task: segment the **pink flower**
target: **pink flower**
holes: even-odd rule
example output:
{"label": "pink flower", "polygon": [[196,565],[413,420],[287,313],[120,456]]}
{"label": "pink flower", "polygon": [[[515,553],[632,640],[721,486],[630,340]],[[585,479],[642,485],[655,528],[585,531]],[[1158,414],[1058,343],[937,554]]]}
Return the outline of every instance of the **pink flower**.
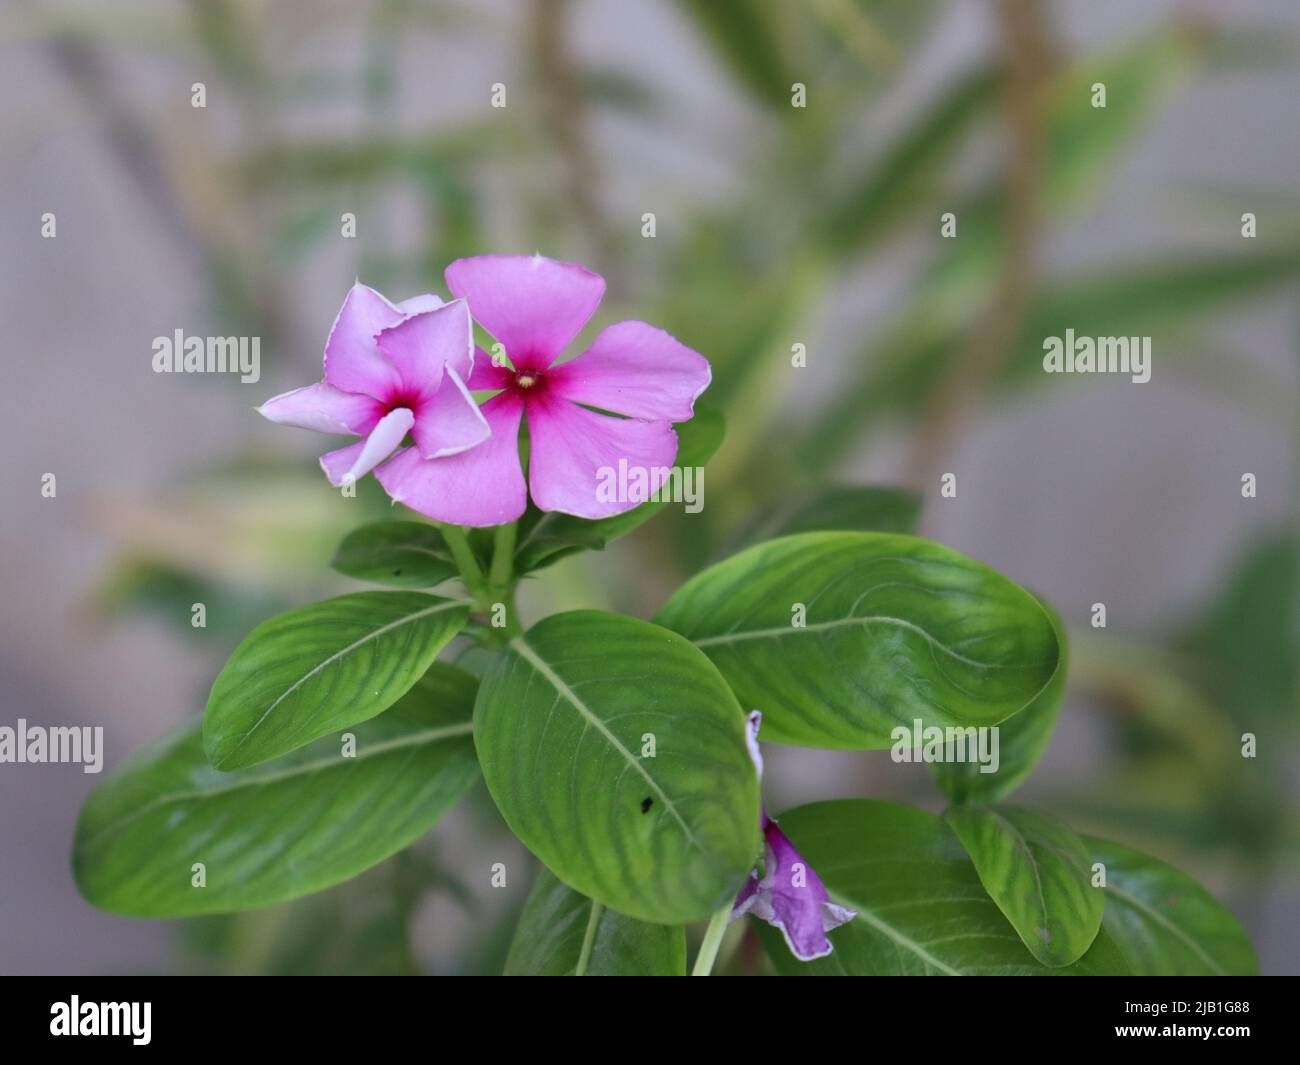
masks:
{"label": "pink flower", "polygon": [[604,279],[579,265],[535,256],[484,256],[454,261],[445,272],[450,292],[467,301],[475,320],[501,344],[513,368],[496,364],[479,350],[469,388],[497,393],[480,408],[491,430],[490,440],[472,449],[431,460],[421,447],[404,451],[375,472],[392,499],[437,520],[473,527],[511,523],[524,513],[528,495],[519,456],[518,433],[525,414],[529,433],[529,489],[538,508],[594,519],[628,510],[640,500],[610,501],[597,492],[602,470],[618,470],[620,461],[648,472],[673,466],[678,442],[671,424],[691,419],[695,400],[711,381],[708,361],[663,331],[640,321],[626,321],[605,328],[582,356],[557,366],[555,360],[591,318],[605,290]]}
{"label": "pink flower", "polygon": [[320,462],[330,482],[338,486],[359,478],[385,460],[410,433],[416,445],[408,452],[429,458],[458,454],[486,440],[491,430],[466,386],[473,370],[474,350],[469,309],[463,299],[444,304],[436,295],[422,295],[395,305],[374,290],[357,282],[349,292],[331,330],[324,351],[324,381],[272,397],[257,410],[270,420],[323,432],[363,436],[364,440],[323,455]]}

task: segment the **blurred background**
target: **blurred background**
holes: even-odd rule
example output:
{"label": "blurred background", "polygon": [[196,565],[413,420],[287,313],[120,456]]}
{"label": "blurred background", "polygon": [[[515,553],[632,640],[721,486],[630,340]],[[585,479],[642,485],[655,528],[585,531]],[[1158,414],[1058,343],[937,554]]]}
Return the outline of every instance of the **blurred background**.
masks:
{"label": "blurred background", "polygon": [[[13,3],[0,10],[4,363],[2,724],[103,725],[108,771],[141,745],[201,711],[212,679],[236,641],[263,616],[353,586],[326,567],[343,533],[391,511],[375,484],[346,501],[318,473],[321,438],[266,424],[251,408],[276,392],[319,379],[324,336],[354,276],[397,298],[444,289],[442,267],[461,254],[535,252],[584,262],[608,278],[609,294],[583,341],[624,316],[660,324],[713,361],[708,404],[726,414],[729,435],[708,469],[702,514],[665,513],[602,553],[566,559],[526,585],[526,615],[591,605],[651,616],[678,581],[725,552],[752,520],[821,483],[902,485],[919,493],[923,533],[993,565],[1055,604],[1072,632],[1068,698],[1049,752],[1017,798],[1145,850],[1198,876],[1244,921],[1267,973],[1300,972],[1297,800],[1297,411],[1300,341],[1300,10],[1292,0],[806,0],[370,0],[143,0]],[[0,972],[497,972],[530,874],[482,790],[413,848],[348,885],[265,912],[181,922],[133,921],[96,912],[77,896],[67,864],[77,810],[97,780],[78,766],[0,765]],[[925,769],[869,755],[768,747],[768,806],[777,810],[819,798],[869,794],[942,807]],[[1077,334],[1153,336],[1152,381],[1043,374],[1042,337]],[[185,333],[261,336],[262,379],[153,373],[152,339]],[[486,887],[495,860],[514,871],[506,891]],[[190,627],[191,603],[207,603],[207,629]],[[1258,735],[1258,758],[1240,757],[1241,733]],[[944,472],[958,474],[957,498],[939,497]],[[957,215],[957,238],[940,237],[942,213]],[[1107,628],[1089,625],[1096,602],[1107,604]],[[41,497],[44,473],[57,474],[57,497]],[[1242,498],[1244,472],[1257,476],[1258,497]],[[1095,82],[1106,84],[1106,109],[1090,106]],[[1243,213],[1255,213],[1259,235],[1242,237]],[[56,214],[57,237],[41,237],[44,213]]]}

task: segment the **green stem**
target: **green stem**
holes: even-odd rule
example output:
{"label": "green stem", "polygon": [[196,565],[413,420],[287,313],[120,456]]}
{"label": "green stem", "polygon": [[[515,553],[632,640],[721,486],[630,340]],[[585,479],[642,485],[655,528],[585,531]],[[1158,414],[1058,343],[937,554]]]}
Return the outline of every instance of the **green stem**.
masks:
{"label": "green stem", "polygon": [[725,933],[729,924],[733,905],[729,903],[714,913],[709,923],[692,971],[691,976],[706,976],[710,975]]}
{"label": "green stem", "polygon": [[514,522],[498,527],[495,536],[494,550],[489,577],[489,583],[492,589],[503,592],[509,589],[513,573],[513,559],[517,530],[517,526]]}
{"label": "green stem", "polygon": [[486,590],[486,584],[483,572],[470,546],[466,529],[455,525],[443,524],[439,526],[443,537],[448,546],[460,572],[461,577],[468,590],[477,599],[482,599]]}
{"label": "green stem", "polygon": [[523,628],[518,618],[517,607],[515,601],[515,591],[513,587],[508,587],[499,593],[499,597],[493,602],[502,602],[505,607],[505,628],[493,630],[501,634],[502,642],[507,642],[514,637],[522,634]]}
{"label": "green stem", "polygon": [[498,527],[495,534],[493,552],[486,592],[489,610],[493,609],[496,603],[505,604],[505,629],[496,630],[505,642],[522,633],[522,626],[519,621],[515,601],[515,585],[513,563],[517,531],[515,522]]}
{"label": "green stem", "polygon": [[590,962],[596,935],[604,909],[602,904],[592,900],[591,909],[586,927],[578,961],[573,976],[586,976]]}
{"label": "green stem", "polygon": [[512,523],[497,528],[489,573],[485,574],[470,544],[467,531],[459,526],[446,524],[438,526],[460,572],[461,577],[478,610],[492,618],[497,604],[503,604],[505,609],[505,624],[504,628],[488,627],[483,630],[484,635],[475,638],[492,645],[499,645],[522,633],[514,600],[513,557],[517,527]]}

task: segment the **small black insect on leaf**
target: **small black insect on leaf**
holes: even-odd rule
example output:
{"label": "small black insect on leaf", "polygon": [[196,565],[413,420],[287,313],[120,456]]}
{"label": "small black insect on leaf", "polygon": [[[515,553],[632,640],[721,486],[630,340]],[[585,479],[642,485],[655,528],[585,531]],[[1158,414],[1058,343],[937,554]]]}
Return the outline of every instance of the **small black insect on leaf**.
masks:
{"label": "small black insect on leaf", "polygon": [[653,799],[650,797],[645,797],[640,804],[640,809],[643,814],[647,813],[653,804]]}

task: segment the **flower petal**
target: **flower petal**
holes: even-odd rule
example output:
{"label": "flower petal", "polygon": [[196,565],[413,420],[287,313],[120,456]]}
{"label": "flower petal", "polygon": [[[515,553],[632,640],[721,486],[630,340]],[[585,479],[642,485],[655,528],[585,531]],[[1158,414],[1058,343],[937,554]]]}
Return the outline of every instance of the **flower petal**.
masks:
{"label": "flower petal", "polygon": [[482,412],[456,370],[448,365],[441,386],[434,395],[419,407],[412,434],[422,457],[433,458],[454,455],[481,444],[491,435],[491,430]]}
{"label": "flower petal", "polygon": [[755,710],[747,716],[745,736],[748,752],[755,767],[757,776],[761,784],[764,770],[764,764],[758,741],[758,737],[762,719],[761,711]]}
{"label": "flower petal", "polygon": [[320,432],[338,434],[363,434],[369,432],[383,414],[383,405],[368,395],[345,392],[323,381],[274,396],[257,408],[258,412],[273,422],[305,428]]}
{"label": "flower petal", "polygon": [[476,348],[472,373],[467,382],[468,387],[473,391],[499,390],[507,387],[514,377],[508,367],[495,365],[491,356],[480,348]]}
{"label": "flower petal", "polygon": [[640,321],[622,321],[603,330],[583,355],[550,371],[552,393],[590,406],[644,420],[678,422],[687,421],[693,416],[693,403],[712,381],[708,360],[664,331]]}
{"label": "flower petal", "polygon": [[[388,457],[400,444],[414,423],[414,414],[408,408],[398,408],[385,415],[377,424],[364,441],[322,456],[321,464],[331,482],[337,487],[348,481],[358,479]],[[343,465],[350,458],[350,465]]]}
{"label": "flower petal", "polygon": [[738,894],[734,903],[730,918],[733,921],[749,912],[756,899],[760,882],[756,871],[752,871]]}
{"label": "flower petal", "polygon": [[396,307],[405,315],[411,315],[435,309],[443,305],[444,301],[437,295],[430,293],[415,296],[399,302]]}
{"label": "flower petal", "polygon": [[547,396],[529,402],[530,482],[532,497],[539,508],[594,519],[624,512],[646,500],[638,497],[621,499],[607,490],[620,476],[620,463],[624,464],[623,479],[630,488],[639,476],[648,492],[662,485],[677,453],[677,436],[668,423],[615,418],[589,411],[563,399]]}
{"label": "flower petal", "polygon": [[483,328],[504,345],[506,355],[516,369],[545,369],[586,324],[600,303],[606,285],[602,277],[577,264],[557,261],[540,256],[503,256],[491,255],[457,260],[445,269],[446,282],[454,296],[468,299],[473,316]]}
{"label": "flower petal", "polygon": [[354,465],[364,449],[366,441],[362,440],[347,446],[325,453],[320,458],[319,462],[321,467],[330,483],[336,487],[340,487],[344,482],[345,476]]}
{"label": "flower petal", "polygon": [[826,934],[830,930],[853,919],[857,912],[831,903],[823,882],[805,862],[774,820],[768,819],[764,827],[766,846],[765,873],[749,910],[781,931],[793,955],[802,962],[829,955],[833,948]]}
{"label": "flower petal", "polygon": [[376,335],[382,330],[400,322],[404,316],[403,312],[374,290],[357,282],[350,290],[329,334],[325,351],[325,380],[334,386],[348,392],[365,393],[383,401],[395,394],[401,384],[397,369],[380,354],[375,342]]}
{"label": "flower petal", "polygon": [[432,398],[442,384],[444,366],[454,366],[464,379],[471,373],[474,347],[468,304],[462,300],[456,300],[434,309],[418,312],[379,332],[375,342],[382,355],[396,368],[401,380],[403,398],[419,403]]}
{"label": "flower petal", "polygon": [[484,443],[458,454],[434,459],[423,459],[418,448],[408,448],[377,469],[375,475],[393,500],[436,520],[470,526],[491,526],[515,521],[526,509],[527,494],[518,454],[518,430],[524,406],[515,396],[501,395],[490,400],[480,408],[492,434]]}

